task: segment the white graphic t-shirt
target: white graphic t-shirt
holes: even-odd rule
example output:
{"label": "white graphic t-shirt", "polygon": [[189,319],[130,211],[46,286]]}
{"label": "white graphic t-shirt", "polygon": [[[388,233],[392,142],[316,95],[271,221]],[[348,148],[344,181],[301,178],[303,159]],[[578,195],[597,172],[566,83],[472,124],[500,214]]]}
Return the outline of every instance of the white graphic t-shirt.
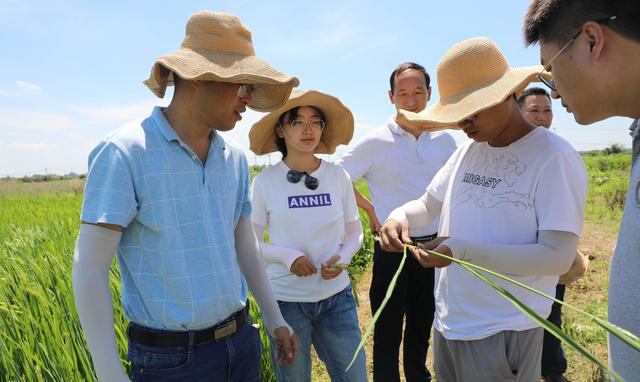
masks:
{"label": "white graphic t-shirt", "polygon": [[[428,192],[443,203],[439,232],[443,236],[484,243],[501,244],[536,244],[538,230],[553,230],[570,232],[580,236],[582,227],[587,183],[586,170],[581,157],[566,141],[545,129],[538,127],[526,136],[505,147],[491,147],[488,143],[469,142],[458,149],[428,187]],[[484,338],[503,330],[525,330],[538,326],[491,287],[459,266],[454,264],[436,271],[435,291],[436,305],[435,327],[449,340],[471,340]],[[545,319],[550,312],[551,301],[507,282],[493,278]],[[554,295],[558,276],[539,276],[507,274],[507,276],[550,295]]]}
{"label": "white graphic t-shirt", "polygon": [[311,259],[318,270],[316,274],[304,278],[293,275],[281,277],[291,273],[283,263],[266,263],[267,271],[274,294],[279,301],[316,302],[327,298],[344,289],[349,283],[348,273],[344,271],[336,278],[329,280],[322,279],[320,275],[321,264],[340,251],[345,237],[345,223],[360,220],[350,177],[343,169],[322,160],[320,167],[310,175],[318,179],[319,185],[317,189],[311,190],[306,187],[304,175],[298,183],[287,182],[287,173],[290,169],[281,161],[254,178],[252,190],[252,223],[266,227],[271,242],[275,245],[299,250]]}

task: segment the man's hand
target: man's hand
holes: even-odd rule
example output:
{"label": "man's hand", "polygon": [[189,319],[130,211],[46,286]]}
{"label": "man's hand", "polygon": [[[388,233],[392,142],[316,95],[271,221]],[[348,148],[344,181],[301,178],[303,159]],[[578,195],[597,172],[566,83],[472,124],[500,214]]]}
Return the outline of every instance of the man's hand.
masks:
{"label": "man's hand", "polygon": [[295,260],[291,266],[291,272],[300,277],[309,276],[313,274],[317,273],[317,268],[312,262],[310,258],[306,256],[300,256]]}
{"label": "man's hand", "polygon": [[339,255],[335,255],[321,265],[321,277],[326,280],[332,279],[338,276],[342,271],[341,267],[340,269],[332,266],[337,263],[341,257]]}
{"label": "man's hand", "polygon": [[[420,243],[417,247],[409,247],[410,251],[423,268],[428,268],[432,267],[439,268],[445,267],[451,264],[451,261],[445,258],[436,255],[432,255],[426,252],[425,244]],[[449,247],[443,244],[441,244],[436,246],[436,247],[433,251],[452,257],[453,257],[452,253]],[[440,238],[435,238],[432,242],[437,240]],[[427,245],[431,244],[431,242],[428,242]],[[441,243],[444,239],[440,240]]]}
{"label": "man's hand", "polygon": [[403,252],[403,244],[411,244],[412,242],[409,235],[409,224],[407,220],[404,220],[401,224],[394,220],[389,220],[380,228],[380,242],[382,249],[388,252]]}
{"label": "man's hand", "polygon": [[289,333],[289,329],[285,326],[283,326],[276,329],[275,330],[276,355],[278,364],[283,365],[290,365],[294,363],[296,359],[297,355],[297,336],[293,333]]}

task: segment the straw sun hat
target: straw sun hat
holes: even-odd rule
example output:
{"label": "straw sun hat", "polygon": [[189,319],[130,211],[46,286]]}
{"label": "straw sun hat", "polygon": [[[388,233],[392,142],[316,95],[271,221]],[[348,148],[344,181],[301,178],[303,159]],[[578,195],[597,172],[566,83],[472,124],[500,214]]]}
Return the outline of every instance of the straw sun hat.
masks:
{"label": "straw sun hat", "polygon": [[457,128],[458,123],[481,111],[492,107],[504,101],[514,93],[520,93],[530,82],[538,81],[537,76],[543,69],[541,65],[517,68],[510,68],[505,58],[493,41],[482,37],[467,40],[457,43],[445,53],[437,68],[437,79],[440,98],[437,103],[419,113],[415,113],[399,109],[396,120],[399,124],[411,128],[422,130],[433,131],[451,128]]}
{"label": "straw sun hat", "polygon": [[337,98],[315,90],[294,90],[289,100],[282,106],[266,115],[253,125],[249,133],[250,149],[257,155],[264,155],[278,150],[276,143],[276,129],[279,117],[290,109],[300,106],[313,106],[319,108],[326,116],[326,124],[319,144],[314,153],[329,154],[334,153],[338,144],[347,144],[352,138],[354,127],[354,118],[350,110],[341,103]]}
{"label": "straw sun hat", "polygon": [[173,71],[183,78],[189,80],[205,80],[254,85],[252,101],[248,106],[258,111],[269,111],[281,106],[288,98],[293,87],[299,84],[298,78],[283,74],[255,56],[250,31],[242,25],[238,17],[230,14],[201,11],[191,16],[186,25],[186,34],[180,48],[158,59],[154,64],[149,78],[143,81],[157,97],[163,98],[167,86],[173,85]]}

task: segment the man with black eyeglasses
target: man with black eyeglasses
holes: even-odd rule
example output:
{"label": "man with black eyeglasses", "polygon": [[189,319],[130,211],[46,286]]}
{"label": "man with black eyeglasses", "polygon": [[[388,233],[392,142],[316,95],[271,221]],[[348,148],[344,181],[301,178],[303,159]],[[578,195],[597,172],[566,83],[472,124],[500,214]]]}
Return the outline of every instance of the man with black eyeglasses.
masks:
{"label": "man with black eyeglasses", "polygon": [[[624,116],[636,119],[630,128],[632,139],[632,159],[631,178],[616,247],[612,258],[608,294],[608,319],[613,323],[627,329],[636,335],[640,335],[640,304],[638,298],[638,286],[640,280],[640,168],[637,161],[640,149],[640,53],[640,2],[619,0],[534,0],[530,6],[524,19],[524,33],[527,44],[539,43],[541,60],[547,71],[552,73],[554,81],[544,81],[553,90],[552,96],[561,99],[564,107],[573,114],[576,121],[581,124],[589,124],[614,116]],[[638,380],[640,373],[640,352],[628,346],[617,338],[609,335],[609,361],[611,368],[630,381]]]}
{"label": "man with black eyeglasses", "polygon": [[[385,125],[374,130],[350,147],[338,162],[350,175],[354,181],[365,178],[371,197],[372,203],[355,190],[357,203],[368,215],[371,229],[375,234],[393,209],[422,195],[433,177],[455,150],[456,146],[452,136],[445,132],[430,133],[417,131],[401,125],[392,116]],[[381,313],[374,329],[373,354],[373,378],[377,381],[400,381],[398,364],[400,344],[403,340],[404,375],[407,381],[429,381],[431,377],[425,364],[434,312],[434,299],[433,292],[434,270],[422,268],[413,257],[408,257],[391,298]],[[395,108],[418,112],[424,110],[431,94],[430,77],[423,66],[407,61],[399,66],[391,73],[389,99]],[[374,251],[374,261],[370,295],[372,314],[378,310],[386,293],[389,284],[401,261],[401,253],[385,252],[376,241]],[[436,237],[437,222],[411,233],[416,240],[426,241]],[[403,323],[406,319],[405,326],[403,337]]]}

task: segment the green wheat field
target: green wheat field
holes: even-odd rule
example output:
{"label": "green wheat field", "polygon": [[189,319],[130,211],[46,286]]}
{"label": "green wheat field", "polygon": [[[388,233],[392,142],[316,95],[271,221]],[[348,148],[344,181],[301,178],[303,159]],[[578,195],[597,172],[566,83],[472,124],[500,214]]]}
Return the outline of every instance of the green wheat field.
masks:
{"label": "green wheat field", "polygon": [[[78,229],[82,195],[83,181],[78,179],[36,182],[25,182],[19,179],[0,180],[0,381],[95,381],[90,358],[74,307],[71,279],[73,249]],[[585,231],[580,247],[593,258],[588,276],[567,288],[567,301],[601,317],[606,317],[606,300],[609,258],[614,244],[626,192],[631,156],[626,152],[610,154],[595,152],[583,155],[589,172],[589,185]],[[563,329],[601,359],[606,360],[606,333],[567,312]],[[365,215],[361,215],[367,235],[363,247],[352,263],[349,272],[356,288],[367,291],[367,285],[357,285],[370,272],[373,242]],[[125,328],[126,321],[120,308],[119,294],[120,286],[118,269],[114,261],[111,271],[111,285],[114,298],[116,334],[122,361],[127,369]],[[569,367],[568,376],[571,381],[597,381],[606,379],[598,369],[568,350]],[[262,379],[269,382],[274,378],[267,349],[263,354]],[[314,365],[313,380],[328,380],[322,366]],[[365,324],[370,321],[369,303],[360,305],[361,319]],[[255,322],[261,322],[257,307],[253,303],[251,312]],[[367,356],[370,368],[371,347],[367,346]],[[366,193],[366,187],[360,182],[357,187]],[[268,341],[262,332],[265,350],[268,346]],[[254,168],[252,172],[259,172],[261,168]]]}

